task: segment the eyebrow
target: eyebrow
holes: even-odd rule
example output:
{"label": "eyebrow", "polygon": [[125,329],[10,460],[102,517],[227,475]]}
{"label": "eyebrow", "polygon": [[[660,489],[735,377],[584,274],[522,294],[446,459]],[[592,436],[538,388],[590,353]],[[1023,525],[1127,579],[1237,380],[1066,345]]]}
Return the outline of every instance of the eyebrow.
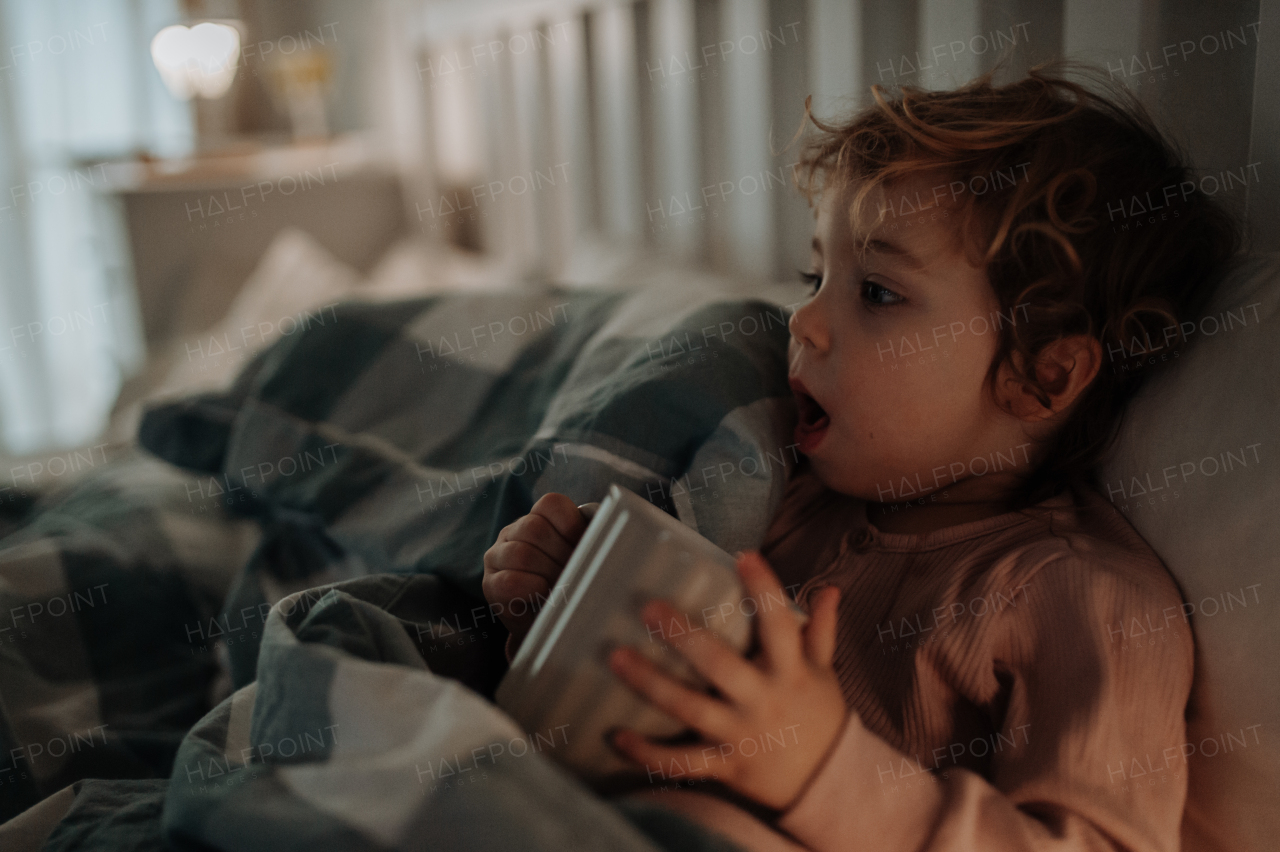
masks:
{"label": "eyebrow", "polygon": [[[894,243],[881,239],[873,238],[867,241],[867,248],[871,251],[882,254],[886,254],[900,258],[910,266],[917,269],[925,268],[925,264],[904,248]],[[822,249],[819,238],[815,235],[811,241],[811,247],[821,255]]]}
{"label": "eyebrow", "polygon": [[917,269],[923,269],[925,264],[903,247],[885,240],[873,238],[867,241],[867,248],[873,252],[895,256],[900,258],[910,266]]}

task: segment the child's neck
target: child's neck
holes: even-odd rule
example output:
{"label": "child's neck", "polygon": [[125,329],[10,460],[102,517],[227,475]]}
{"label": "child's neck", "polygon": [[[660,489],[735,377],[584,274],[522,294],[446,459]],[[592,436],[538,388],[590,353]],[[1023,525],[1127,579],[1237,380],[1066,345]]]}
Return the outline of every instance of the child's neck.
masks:
{"label": "child's neck", "polygon": [[939,530],[1004,514],[1009,511],[1008,502],[1017,480],[996,481],[994,476],[984,482],[974,479],[968,479],[915,500],[896,503],[866,502],[866,514],[868,522],[881,532],[900,534],[926,534]]}
{"label": "child's neck", "polygon": [[866,509],[868,522],[881,532],[900,534],[925,534],[949,527],[997,516],[1008,511],[1003,505],[996,505],[972,503],[944,505],[939,506],[915,503],[898,504],[868,503]]}

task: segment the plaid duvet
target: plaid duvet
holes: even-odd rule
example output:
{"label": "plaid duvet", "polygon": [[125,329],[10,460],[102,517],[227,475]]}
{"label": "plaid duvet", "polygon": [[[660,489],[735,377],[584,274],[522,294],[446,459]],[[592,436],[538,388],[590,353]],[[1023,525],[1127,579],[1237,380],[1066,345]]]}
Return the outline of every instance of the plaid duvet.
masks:
{"label": "plaid duvet", "polygon": [[182,735],[230,688],[220,682],[216,651],[188,644],[184,628],[217,616],[237,574],[260,540],[260,527],[250,519],[225,516],[216,507],[187,504],[186,493],[195,478],[132,448],[105,449],[105,459],[72,487],[41,496],[29,523],[0,542],[0,817],[9,818],[42,797],[82,777],[141,778],[167,774]]}
{"label": "plaid duvet", "polygon": [[[402,848],[357,818],[376,789],[348,772],[327,769],[344,730],[414,711],[388,684],[409,677],[425,702],[441,701],[494,736],[513,724],[484,702],[504,670],[504,631],[480,594],[483,550],[542,494],[559,490],[581,503],[600,499],[614,481],[647,497],[730,552],[760,544],[798,454],[790,438],[795,415],[786,381],[787,308],[722,292],[673,287],[608,292],[545,288],[517,293],[442,296],[388,304],[342,303],[255,357],[228,391],[152,406],[141,425],[139,443],[173,468],[140,454],[122,459],[64,495],[41,502],[31,523],[0,543],[2,610],[104,584],[103,601],[2,648],[0,744],[14,765],[0,779],[5,818],[60,790],[14,825],[58,822],[49,847],[87,830],[106,839],[76,848],[148,848],[149,843],[177,844],[190,831],[193,848],[258,848],[245,835],[263,818],[270,787],[278,792],[271,811],[315,829],[309,848]],[[286,730],[260,735],[260,715],[273,634],[319,667],[271,700]],[[236,737],[244,787],[191,782],[191,757],[228,749],[218,738]],[[333,584],[401,582],[415,613],[411,623],[388,614],[393,602],[377,594],[355,606]],[[321,672],[338,654],[392,671],[336,690]],[[42,773],[30,746],[61,735],[77,747],[73,757]],[[411,826],[428,797],[415,785],[411,798],[385,801],[386,826]],[[283,764],[329,789],[322,805],[281,781]],[[515,763],[552,797],[571,779]],[[128,801],[139,819],[119,824],[103,801]],[[288,734],[300,749],[289,755],[253,746]],[[334,608],[362,614],[360,630],[332,626]],[[324,610],[330,620],[313,635],[303,630],[308,614]],[[252,705],[249,739],[233,721]],[[209,819],[232,835],[201,836]],[[134,482],[123,496],[112,477]]]}

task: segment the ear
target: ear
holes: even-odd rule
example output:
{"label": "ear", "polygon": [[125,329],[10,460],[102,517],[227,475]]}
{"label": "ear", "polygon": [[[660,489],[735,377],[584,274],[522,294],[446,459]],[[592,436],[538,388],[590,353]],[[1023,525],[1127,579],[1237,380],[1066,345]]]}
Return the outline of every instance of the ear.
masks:
{"label": "ear", "polygon": [[1062,338],[1046,346],[1036,359],[1035,373],[1045,392],[1043,398],[1016,376],[1012,367],[1007,362],[998,369],[996,387],[996,401],[1000,408],[1020,419],[1033,422],[1043,421],[1059,415],[1068,409],[1092,382],[1102,365],[1101,343],[1091,336],[1079,334]]}

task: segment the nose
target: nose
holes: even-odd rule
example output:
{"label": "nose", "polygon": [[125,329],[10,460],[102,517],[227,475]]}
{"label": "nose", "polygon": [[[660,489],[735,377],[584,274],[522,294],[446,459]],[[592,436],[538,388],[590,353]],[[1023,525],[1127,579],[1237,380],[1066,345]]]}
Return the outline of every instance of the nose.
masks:
{"label": "nose", "polygon": [[807,346],[824,353],[829,347],[829,331],[822,313],[822,291],[816,296],[794,312],[789,321],[788,326],[790,334],[802,347]]}

